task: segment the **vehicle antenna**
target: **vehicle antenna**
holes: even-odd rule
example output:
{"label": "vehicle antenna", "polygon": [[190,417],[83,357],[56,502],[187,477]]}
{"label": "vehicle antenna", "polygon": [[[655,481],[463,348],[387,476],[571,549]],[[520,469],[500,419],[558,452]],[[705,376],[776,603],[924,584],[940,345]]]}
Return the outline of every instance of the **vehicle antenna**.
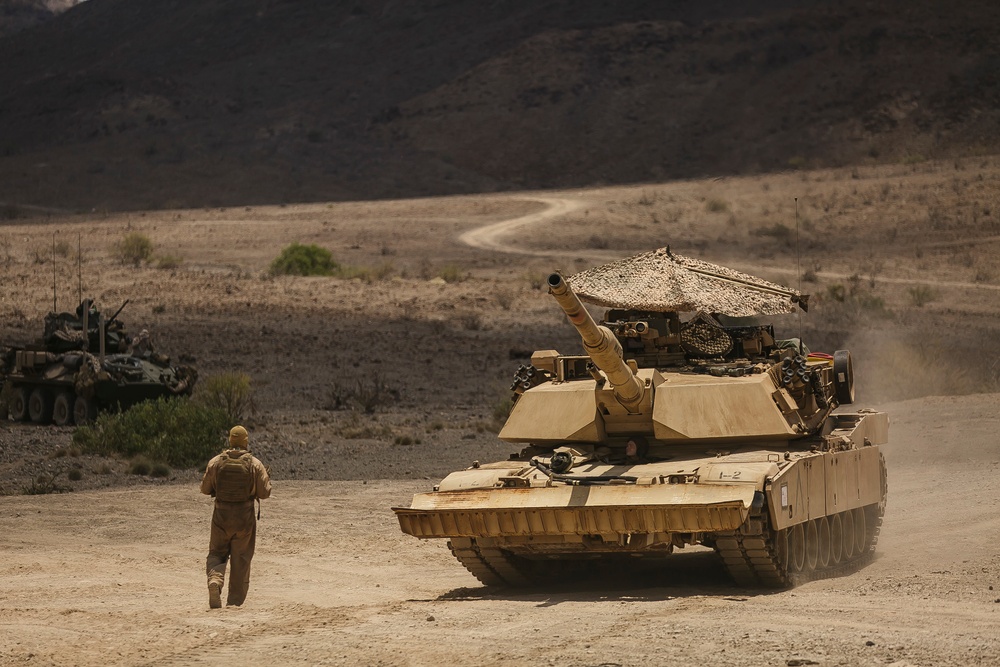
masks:
{"label": "vehicle antenna", "polygon": [[56,275],[56,236],[53,232],[52,241],[52,254],[53,276],[53,313],[57,312],[57,298]]}
{"label": "vehicle antenna", "polygon": [[[800,260],[799,227],[798,197],[794,197],[795,225],[796,270],[797,274],[797,288],[800,294],[802,289],[801,283],[802,279]],[[797,318],[799,346],[799,354],[803,355],[803,350],[801,318],[801,307],[797,309]]]}
{"label": "vehicle antenna", "polygon": [[81,268],[82,260],[82,233],[78,232],[78,302],[82,304],[82,266]]}

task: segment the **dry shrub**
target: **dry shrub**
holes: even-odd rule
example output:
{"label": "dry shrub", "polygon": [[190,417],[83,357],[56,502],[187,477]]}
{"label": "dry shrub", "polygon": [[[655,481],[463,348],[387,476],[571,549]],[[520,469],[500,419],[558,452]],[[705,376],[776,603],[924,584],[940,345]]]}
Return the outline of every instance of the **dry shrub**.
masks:
{"label": "dry shrub", "polygon": [[156,268],[163,270],[173,270],[179,268],[183,261],[182,257],[171,255],[161,255],[156,260]]}
{"label": "dry shrub", "polygon": [[726,212],[729,208],[728,204],[723,200],[715,198],[711,198],[706,203],[705,208],[707,212],[714,213],[719,213]]}
{"label": "dry shrub", "polygon": [[446,283],[452,283],[463,282],[469,277],[459,266],[450,264],[444,266],[439,270],[438,274]]}
{"label": "dry shrub", "polygon": [[513,290],[507,289],[500,289],[495,294],[495,298],[497,305],[504,310],[510,310],[516,298],[516,294]]}
{"label": "dry shrub", "polygon": [[343,384],[335,382],[329,393],[328,401],[324,408],[328,410],[339,410],[343,409],[360,410],[367,414],[372,414],[383,407],[397,402],[400,398],[400,392],[388,384],[380,374],[376,373],[368,377],[362,376],[357,378],[353,383]]}
{"label": "dry shrub", "polygon": [[485,323],[482,315],[477,312],[472,311],[463,313],[457,317],[458,322],[460,323],[463,329],[470,331],[478,331],[485,328]]}
{"label": "dry shrub", "polygon": [[127,265],[129,264],[137,268],[145,261],[149,260],[153,252],[153,244],[149,237],[139,232],[131,232],[125,236],[112,247],[112,255],[120,262]]}
{"label": "dry shrub", "polygon": [[240,423],[246,417],[256,414],[256,408],[251,377],[244,373],[233,372],[209,376],[198,384],[195,391],[194,398],[199,404],[222,410],[231,424]]}
{"label": "dry shrub", "polygon": [[363,418],[358,412],[351,412],[347,418],[334,431],[337,435],[345,439],[386,439],[394,437],[394,433],[390,427],[370,418]]}
{"label": "dry shrub", "polygon": [[916,307],[920,308],[929,303],[937,299],[937,294],[935,290],[929,286],[925,285],[918,285],[909,288],[908,292],[912,304]]}
{"label": "dry shrub", "polygon": [[531,272],[524,275],[532,290],[539,290],[547,284],[547,276],[543,274]]}
{"label": "dry shrub", "polygon": [[366,266],[355,267],[342,265],[336,268],[332,273],[335,277],[348,280],[357,279],[369,284],[389,278],[397,271],[391,262],[384,262],[374,267]]}
{"label": "dry shrub", "polygon": [[32,480],[29,486],[22,488],[22,494],[27,495],[42,495],[72,491],[71,487],[62,485],[57,482],[57,478],[62,473],[59,471],[52,473],[42,473]]}

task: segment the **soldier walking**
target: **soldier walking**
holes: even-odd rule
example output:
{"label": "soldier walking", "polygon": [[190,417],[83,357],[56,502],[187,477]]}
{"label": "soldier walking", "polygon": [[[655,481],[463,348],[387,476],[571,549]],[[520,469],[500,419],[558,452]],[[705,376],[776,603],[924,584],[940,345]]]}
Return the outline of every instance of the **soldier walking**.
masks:
{"label": "soldier walking", "polygon": [[268,473],[263,464],[248,451],[248,433],[244,427],[237,425],[229,433],[229,448],[209,462],[201,484],[201,492],[215,498],[211,529],[209,553],[206,560],[210,608],[220,608],[227,560],[231,562],[230,581],[226,605],[241,605],[246,597],[249,585],[251,561],[254,555],[256,532],[256,518],[254,514],[254,500],[267,499],[271,493],[271,485]]}

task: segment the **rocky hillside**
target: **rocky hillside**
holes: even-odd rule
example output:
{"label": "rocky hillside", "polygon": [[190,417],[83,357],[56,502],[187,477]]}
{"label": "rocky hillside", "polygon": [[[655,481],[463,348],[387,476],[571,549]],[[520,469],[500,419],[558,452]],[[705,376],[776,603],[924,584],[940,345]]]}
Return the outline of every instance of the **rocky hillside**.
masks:
{"label": "rocky hillside", "polygon": [[34,26],[46,21],[77,4],[80,0],[0,0],[0,38],[7,36]]}
{"label": "rocky hillside", "polygon": [[362,0],[352,3],[307,3],[283,0],[91,0],[49,21],[0,40],[0,199],[9,218],[23,205],[111,209],[411,196],[518,188],[564,187],[886,161],[920,161],[928,158],[998,152],[1000,145],[1000,4],[971,0],[956,5],[924,0],[818,2],[716,0],[699,3],[507,0],[489,2]]}

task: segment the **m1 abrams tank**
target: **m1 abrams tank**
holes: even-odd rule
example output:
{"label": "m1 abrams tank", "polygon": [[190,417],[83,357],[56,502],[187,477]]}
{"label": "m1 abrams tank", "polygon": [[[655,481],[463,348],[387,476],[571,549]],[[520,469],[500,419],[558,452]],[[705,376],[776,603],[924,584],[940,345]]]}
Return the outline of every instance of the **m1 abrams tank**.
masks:
{"label": "m1 abrams tank", "polygon": [[[855,399],[850,353],[810,354],[799,340],[777,341],[773,327],[747,317],[791,312],[809,302],[796,291],[662,249],[584,272],[566,280],[558,273],[548,277],[549,290],[582,337],[587,356],[538,350],[514,378],[515,403],[498,437],[525,447],[507,461],[480,465],[448,475],[431,493],[416,494],[409,508],[394,508],[403,532],[421,538],[444,538],[455,557],[485,585],[517,586],[564,575],[568,568],[623,558],[665,559],[673,550],[697,544],[713,548],[739,586],[780,588],[853,570],[871,559],[878,538],[887,494],[886,467],[879,446],[888,440],[888,416],[871,410],[833,411]],[[584,307],[574,289],[587,301],[610,308],[599,326]]]}
{"label": "m1 abrams tank", "polygon": [[8,400],[0,409],[0,418],[10,417],[17,421],[30,421],[38,424],[81,425],[93,421],[101,409],[125,409],[141,401],[166,396],[191,394],[197,377],[195,369],[189,366],[171,366],[169,357],[155,352],[149,334],[145,330],[131,337],[117,318],[127,302],[110,318],[106,319],[89,300],[84,300],[74,313],[49,313],[46,317],[43,337],[30,346],[6,348],[0,356],[0,386]]}

